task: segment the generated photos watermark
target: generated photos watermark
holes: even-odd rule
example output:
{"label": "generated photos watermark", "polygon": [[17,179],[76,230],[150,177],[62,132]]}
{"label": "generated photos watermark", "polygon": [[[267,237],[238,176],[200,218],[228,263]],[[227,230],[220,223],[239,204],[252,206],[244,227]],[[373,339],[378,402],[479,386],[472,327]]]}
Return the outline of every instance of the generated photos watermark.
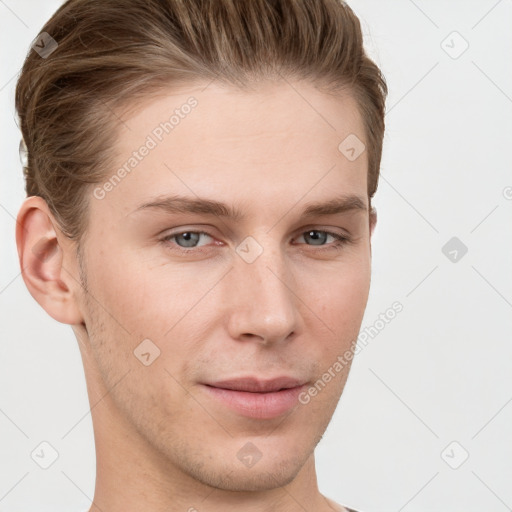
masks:
{"label": "generated photos watermark", "polygon": [[346,350],[343,354],[338,356],[336,360],[322,375],[313,385],[299,395],[299,403],[306,405],[325,388],[327,384],[333,380],[352,360],[360,351],[368,345],[369,341],[375,338],[403,309],[403,304],[396,300],[384,313],[380,313],[378,318],[372,325],[368,326],[361,330],[357,338],[357,343],[352,343],[352,349]]}
{"label": "generated photos watermark", "polygon": [[147,155],[163,141],[165,136],[172,132],[192,111],[198,105],[198,101],[195,97],[191,96],[180,107],[175,109],[173,115],[170,116],[168,120],[163,121],[148,134],[143,144],[136,150],[134,150],[132,154],[116,172],[102,185],[95,188],[92,195],[97,199],[102,200],[111,191],[128,175],[132,172]]}

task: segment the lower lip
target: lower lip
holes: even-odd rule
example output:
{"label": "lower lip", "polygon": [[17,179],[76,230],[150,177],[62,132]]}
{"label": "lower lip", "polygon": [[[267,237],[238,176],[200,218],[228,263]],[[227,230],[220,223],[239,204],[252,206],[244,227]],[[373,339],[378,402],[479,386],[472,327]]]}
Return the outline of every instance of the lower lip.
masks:
{"label": "lower lip", "polygon": [[277,417],[288,411],[296,405],[299,396],[305,385],[273,392],[261,393],[239,391],[219,388],[206,385],[203,386],[210,395],[228,407],[234,410],[242,416],[259,419],[269,419]]}

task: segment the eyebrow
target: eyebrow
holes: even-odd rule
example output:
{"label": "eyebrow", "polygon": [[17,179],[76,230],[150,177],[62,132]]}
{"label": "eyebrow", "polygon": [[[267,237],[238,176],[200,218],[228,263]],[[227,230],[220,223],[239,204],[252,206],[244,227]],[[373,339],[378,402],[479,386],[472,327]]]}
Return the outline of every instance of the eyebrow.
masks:
{"label": "eyebrow", "polygon": [[[193,198],[184,196],[174,195],[158,197],[153,200],[144,203],[137,207],[132,213],[147,210],[159,210],[171,214],[181,213],[202,214],[231,219],[234,221],[241,221],[246,217],[239,209],[215,200],[200,198]],[[302,213],[302,217],[326,216],[357,211],[368,212],[368,207],[365,201],[362,197],[355,195],[344,195],[324,201],[312,202],[306,203]]]}

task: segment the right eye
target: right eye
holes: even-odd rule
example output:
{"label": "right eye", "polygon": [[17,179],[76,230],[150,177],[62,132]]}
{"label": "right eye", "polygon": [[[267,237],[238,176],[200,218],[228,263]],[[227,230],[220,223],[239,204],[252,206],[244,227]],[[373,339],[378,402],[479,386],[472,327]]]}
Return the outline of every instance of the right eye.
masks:
{"label": "right eye", "polygon": [[[189,248],[202,247],[204,245],[198,245],[202,235],[211,238],[212,238],[208,233],[200,231],[181,231],[183,232],[172,233],[165,236],[161,241],[167,245],[176,245],[182,248]],[[170,243],[171,241],[175,241],[171,244]]]}

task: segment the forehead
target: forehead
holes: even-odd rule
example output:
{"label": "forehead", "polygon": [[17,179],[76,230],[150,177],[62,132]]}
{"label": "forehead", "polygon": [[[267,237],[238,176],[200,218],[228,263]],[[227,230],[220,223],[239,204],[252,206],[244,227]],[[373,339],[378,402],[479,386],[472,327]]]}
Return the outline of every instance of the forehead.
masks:
{"label": "forehead", "polygon": [[165,193],[172,193],[211,197],[229,202],[236,196],[237,200],[275,202],[285,190],[290,199],[296,200],[313,187],[317,194],[326,193],[334,187],[343,193],[366,193],[367,156],[364,150],[357,159],[348,159],[342,141],[357,139],[361,145],[365,143],[364,127],[355,100],[348,94],[331,95],[320,91],[311,83],[283,81],[263,84],[250,92],[214,83],[196,85],[162,92],[137,105],[137,109],[124,116],[115,148],[116,164],[107,180],[114,178],[103,203],[126,213],[133,210],[140,202]]}

